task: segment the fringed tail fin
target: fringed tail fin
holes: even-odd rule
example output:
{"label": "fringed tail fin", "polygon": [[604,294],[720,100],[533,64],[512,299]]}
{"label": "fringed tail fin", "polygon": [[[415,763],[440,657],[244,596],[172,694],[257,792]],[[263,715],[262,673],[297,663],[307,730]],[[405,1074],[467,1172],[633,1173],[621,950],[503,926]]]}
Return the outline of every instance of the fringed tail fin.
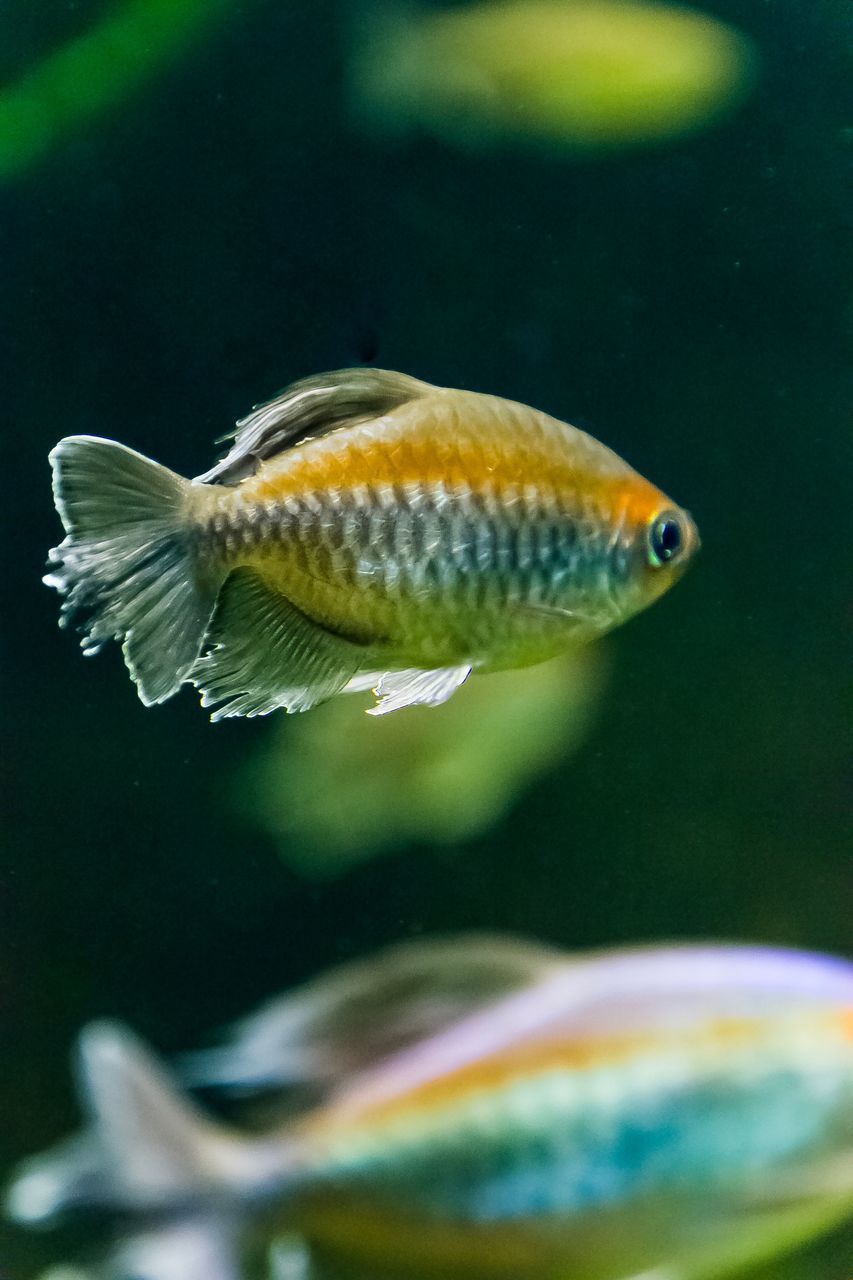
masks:
{"label": "fringed tail fin", "polygon": [[74,1209],[114,1209],[144,1213],[184,1210],[188,1217],[202,1216],[225,1198],[236,1213],[244,1201],[265,1193],[267,1186],[287,1183],[290,1156],[287,1142],[247,1139],[209,1120],[174,1084],[156,1059],[130,1031],[118,1024],[104,1022],[90,1025],[81,1035],[78,1054],[78,1088],[89,1122],[83,1132],[24,1163],[6,1194],[5,1210],[12,1219],[26,1225],[49,1224]]}
{"label": "fringed tail fin", "polygon": [[68,536],[49,556],[49,572],[44,581],[64,595],[60,625],[67,625],[80,616],[84,653],[95,653],[109,639],[121,639],[124,659],[144,704],[160,703],[175,693],[186,678],[200,652],[213,609],[218,584],[203,582],[194,561],[188,519],[189,481],[119,443],[87,436],[63,438],[51,453],[55,503]]}

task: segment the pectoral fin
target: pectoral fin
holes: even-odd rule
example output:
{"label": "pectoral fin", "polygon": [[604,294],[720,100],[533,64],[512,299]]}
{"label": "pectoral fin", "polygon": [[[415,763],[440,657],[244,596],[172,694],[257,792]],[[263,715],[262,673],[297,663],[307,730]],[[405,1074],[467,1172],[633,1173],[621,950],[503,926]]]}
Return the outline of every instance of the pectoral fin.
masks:
{"label": "pectoral fin", "polygon": [[614,615],[609,610],[596,613],[567,609],[559,606],[542,603],[526,603],[517,607],[528,619],[535,619],[543,623],[557,623],[569,633],[577,633],[578,637],[592,636],[606,630],[614,624]]}

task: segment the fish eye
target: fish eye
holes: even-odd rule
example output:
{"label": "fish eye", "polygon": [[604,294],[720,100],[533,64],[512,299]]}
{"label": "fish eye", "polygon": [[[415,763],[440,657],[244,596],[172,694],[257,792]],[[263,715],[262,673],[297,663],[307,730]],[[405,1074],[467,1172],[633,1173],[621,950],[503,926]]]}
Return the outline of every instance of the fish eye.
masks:
{"label": "fish eye", "polygon": [[653,567],[659,567],[674,560],[684,548],[685,536],[682,523],[677,515],[671,511],[658,515],[649,527],[648,534],[648,545],[649,561]]}

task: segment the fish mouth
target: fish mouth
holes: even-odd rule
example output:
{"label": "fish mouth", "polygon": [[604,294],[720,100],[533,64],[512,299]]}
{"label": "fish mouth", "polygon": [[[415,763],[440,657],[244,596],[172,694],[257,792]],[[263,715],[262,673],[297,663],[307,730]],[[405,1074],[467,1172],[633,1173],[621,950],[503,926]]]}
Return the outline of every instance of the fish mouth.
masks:
{"label": "fish mouth", "polygon": [[687,544],[683,559],[687,562],[691,560],[701,548],[702,542],[697,526],[690,512],[684,511],[685,522],[688,534]]}

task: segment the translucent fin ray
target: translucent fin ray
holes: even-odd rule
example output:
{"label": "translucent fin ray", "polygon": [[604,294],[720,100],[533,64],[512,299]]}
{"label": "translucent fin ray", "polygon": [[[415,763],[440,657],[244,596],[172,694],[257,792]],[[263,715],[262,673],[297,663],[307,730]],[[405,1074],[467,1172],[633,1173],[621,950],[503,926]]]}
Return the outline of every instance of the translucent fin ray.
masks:
{"label": "translucent fin ray", "polygon": [[254,571],[240,568],[231,573],[222,589],[211,629],[212,649],[197,661],[189,677],[202,694],[202,706],[209,707],[221,702],[210,718],[215,721],[228,717],[265,715],[281,707],[290,712],[302,712],[342,691],[364,661],[361,647],[330,633],[309,619],[279,593],[266,585]]}
{"label": "translucent fin ray", "polygon": [[163,702],[179,688],[197,658],[214,605],[215,589],[197,580],[185,519],[188,481],[121,444],[92,437],[79,436],[63,439],[51,453],[55,503],[68,536],[49,555],[49,572],[43,581],[63,594],[60,625],[81,623],[83,652],[94,653],[109,639],[123,640],[124,659],[144,704]]}
{"label": "translucent fin ray", "polygon": [[467,664],[435,670],[410,670],[385,672],[376,686],[377,704],[366,712],[374,716],[384,715],[411,705],[424,705],[435,706],[447,701],[468,678],[472,670],[471,665]]}
{"label": "translucent fin ray", "polygon": [[314,376],[295,382],[270,402],[257,407],[237,423],[233,445],[226,456],[211,469],[198,477],[198,481],[233,484],[256,470],[258,464],[309,437],[318,437],[338,428],[381,416],[393,409],[433,390],[429,385],[404,374],[373,368],[352,368]]}

